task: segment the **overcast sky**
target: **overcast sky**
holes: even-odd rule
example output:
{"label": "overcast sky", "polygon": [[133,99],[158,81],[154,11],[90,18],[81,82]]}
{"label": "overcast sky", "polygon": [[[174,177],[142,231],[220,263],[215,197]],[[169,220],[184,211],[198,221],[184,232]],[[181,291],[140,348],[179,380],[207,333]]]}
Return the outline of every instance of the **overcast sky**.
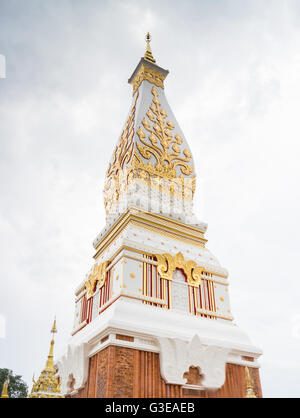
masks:
{"label": "overcast sky", "polygon": [[0,0],[0,53],[6,57],[6,79],[0,79],[0,259],[1,273],[0,314],[6,323],[5,335],[0,336],[0,367],[7,367],[19,374],[30,384],[33,372],[37,377],[44,366],[49,347],[52,318],[57,314],[56,356],[65,346],[72,330],[74,306],[74,291],[94,262],[92,242],[105,223],[102,193],[105,171],[130,107],[132,90],[127,81],[145,50],[145,33],[149,30],[152,35],[152,50],[158,64],[171,71],[165,83],[166,95],[193,153],[197,172],[196,211],[200,219],[208,223],[208,247],[229,272],[232,311],[236,321],[265,352],[261,360],[262,389],[265,396],[300,396],[299,214],[300,210],[299,174],[300,74],[300,2],[296,0],[157,0],[148,1],[110,0]]}

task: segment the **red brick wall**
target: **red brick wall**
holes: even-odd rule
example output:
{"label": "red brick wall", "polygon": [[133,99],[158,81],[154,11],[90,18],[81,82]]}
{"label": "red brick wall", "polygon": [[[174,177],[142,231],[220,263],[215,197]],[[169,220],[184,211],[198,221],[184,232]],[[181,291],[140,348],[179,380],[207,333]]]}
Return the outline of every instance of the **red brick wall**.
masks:
{"label": "red brick wall", "polygon": [[[141,398],[162,397],[171,398],[175,397],[186,398],[197,397],[201,398],[222,397],[245,397],[246,389],[245,367],[231,364],[227,364],[226,369],[226,381],[222,388],[216,391],[197,391],[183,388],[178,385],[170,385],[165,383],[160,374],[159,354],[115,346],[109,346],[92,357],[89,364],[89,375],[86,387],[76,394],[74,397],[105,398]],[[253,387],[257,397],[262,397],[261,387],[259,373],[258,369],[253,368],[249,368],[253,383]]]}

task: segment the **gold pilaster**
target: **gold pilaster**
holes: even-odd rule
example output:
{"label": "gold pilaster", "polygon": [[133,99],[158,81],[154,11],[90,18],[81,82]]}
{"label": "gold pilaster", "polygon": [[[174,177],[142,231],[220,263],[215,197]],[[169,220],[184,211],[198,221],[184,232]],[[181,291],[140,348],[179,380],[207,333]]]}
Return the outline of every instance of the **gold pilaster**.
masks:
{"label": "gold pilaster", "polygon": [[254,391],[253,386],[253,384],[248,367],[245,367],[246,383],[246,394],[245,398],[257,398]]}

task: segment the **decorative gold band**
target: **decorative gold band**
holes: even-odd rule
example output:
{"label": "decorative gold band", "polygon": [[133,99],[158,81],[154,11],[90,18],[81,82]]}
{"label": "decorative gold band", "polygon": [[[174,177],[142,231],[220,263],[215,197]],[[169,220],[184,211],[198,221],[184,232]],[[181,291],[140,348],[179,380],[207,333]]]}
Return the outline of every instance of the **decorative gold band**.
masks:
{"label": "decorative gold band", "polygon": [[131,83],[133,87],[133,95],[135,94],[142,82],[142,81],[146,80],[155,85],[158,87],[164,88],[164,84],[163,83],[166,76],[160,72],[153,69],[149,66],[147,66],[143,64]]}

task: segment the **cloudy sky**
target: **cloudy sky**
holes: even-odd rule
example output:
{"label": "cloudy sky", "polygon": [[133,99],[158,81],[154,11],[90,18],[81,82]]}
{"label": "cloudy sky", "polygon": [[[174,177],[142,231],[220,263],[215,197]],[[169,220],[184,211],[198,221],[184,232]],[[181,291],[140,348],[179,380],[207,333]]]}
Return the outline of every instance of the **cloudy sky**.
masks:
{"label": "cloudy sky", "polygon": [[264,396],[300,396],[300,378],[299,231],[300,195],[299,191],[300,57],[300,4],[298,0],[151,0],[0,0],[0,53],[6,58],[6,78],[0,79],[0,281],[0,367],[7,367],[19,374],[30,384],[33,372],[37,376],[44,365],[49,347],[51,324],[56,313],[59,332],[56,339],[56,353],[61,352],[68,341],[73,323],[74,291],[92,264],[93,249],[92,242],[105,223],[102,195],[104,173],[131,104],[131,87],[126,83],[145,50],[144,35],[149,30],[152,34],[152,50],[158,64],[171,71],[165,83],[167,97],[194,155],[198,177],[196,212],[208,225],[208,247],[230,273],[230,293],[233,313],[236,321],[265,352],[261,360],[261,376]]}

